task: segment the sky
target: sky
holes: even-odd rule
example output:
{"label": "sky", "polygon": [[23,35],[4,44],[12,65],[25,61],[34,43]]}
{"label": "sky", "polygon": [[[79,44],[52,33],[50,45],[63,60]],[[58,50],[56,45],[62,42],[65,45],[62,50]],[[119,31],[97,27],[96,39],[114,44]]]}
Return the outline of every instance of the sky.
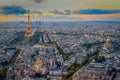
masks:
{"label": "sky", "polygon": [[31,21],[120,21],[120,0],[0,0],[0,22],[13,21],[27,21],[27,14],[29,13],[31,17]]}

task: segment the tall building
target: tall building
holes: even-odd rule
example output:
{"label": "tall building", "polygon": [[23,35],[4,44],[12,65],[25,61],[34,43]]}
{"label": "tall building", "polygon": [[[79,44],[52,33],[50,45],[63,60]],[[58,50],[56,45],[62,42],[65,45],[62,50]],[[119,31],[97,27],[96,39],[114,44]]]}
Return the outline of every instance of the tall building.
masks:
{"label": "tall building", "polygon": [[25,37],[32,37],[34,35],[32,29],[31,31],[30,22],[30,15],[28,13],[28,21],[27,28],[25,32]]}
{"label": "tall building", "polygon": [[107,36],[106,41],[103,47],[105,49],[110,48],[110,36]]}

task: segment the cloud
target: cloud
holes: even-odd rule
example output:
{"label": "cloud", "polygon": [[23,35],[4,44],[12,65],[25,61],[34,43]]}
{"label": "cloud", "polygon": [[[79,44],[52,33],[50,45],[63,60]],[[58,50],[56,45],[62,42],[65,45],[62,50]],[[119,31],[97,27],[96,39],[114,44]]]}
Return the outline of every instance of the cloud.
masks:
{"label": "cloud", "polygon": [[39,3],[46,2],[48,0],[33,0],[34,2]]}
{"label": "cloud", "polygon": [[50,11],[51,13],[58,14],[65,14],[63,12],[56,10],[52,10],[54,11]]}
{"label": "cloud", "polygon": [[66,15],[68,15],[72,14],[72,11],[70,9],[66,9],[65,12]]}
{"label": "cloud", "polygon": [[71,18],[75,18],[86,19],[92,20],[90,19],[109,19],[109,20],[113,19],[117,18],[115,19],[120,19],[120,13],[116,13],[118,14],[100,14],[102,15],[96,14],[92,14],[94,15],[88,14],[72,14],[69,16],[67,17]]}
{"label": "cloud", "polygon": [[74,11],[75,14],[111,14],[120,13],[120,10],[110,10],[98,9],[85,9],[87,10],[82,10]]}
{"label": "cloud", "polygon": [[115,14],[120,13],[120,10],[111,10],[97,9],[88,9],[82,10],[72,11],[69,9],[67,9],[62,12],[58,10],[49,11],[52,13],[57,14],[65,15],[78,14],[87,14],[85,15],[91,14],[89,15],[95,14],[99,14],[97,15],[104,14]]}
{"label": "cloud", "polygon": [[11,14],[16,14],[16,15],[20,14],[24,14],[28,13],[28,10],[23,9],[21,6],[3,6],[1,7],[0,8],[0,14],[8,15]]}
{"label": "cloud", "polygon": [[71,13],[73,12],[69,9],[64,10],[63,12],[55,9],[55,10],[49,12],[56,14],[67,15],[73,14]]}
{"label": "cloud", "polygon": [[34,14],[42,14],[44,13],[39,11],[33,10],[35,11],[29,11],[29,13]]}

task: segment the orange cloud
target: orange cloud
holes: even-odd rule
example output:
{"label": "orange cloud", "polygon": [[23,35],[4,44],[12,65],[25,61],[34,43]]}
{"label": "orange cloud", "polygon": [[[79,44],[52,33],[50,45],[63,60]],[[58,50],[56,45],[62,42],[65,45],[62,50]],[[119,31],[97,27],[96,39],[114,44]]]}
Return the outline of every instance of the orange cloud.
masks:
{"label": "orange cloud", "polygon": [[22,15],[0,15],[0,22],[11,21],[20,21],[24,20],[24,16]]}
{"label": "orange cloud", "polygon": [[[43,18],[49,16],[56,18],[57,21],[57,18],[62,16],[64,18],[69,18],[67,19],[72,18],[76,19],[74,18],[79,19],[88,20],[95,19],[93,20],[98,19],[103,19],[101,20],[108,19],[113,19],[117,18],[115,19],[120,19],[120,13],[118,14],[106,14],[96,15],[92,14],[94,15],[87,14],[89,15],[83,14],[73,14],[67,15],[55,14],[48,12],[44,12],[44,14],[31,14],[31,21],[39,21],[44,19],[44,20],[47,18]],[[21,15],[4,15],[0,14],[0,22],[11,21],[27,21],[27,14]]]}
{"label": "orange cloud", "polygon": [[89,15],[83,14],[84,15],[80,14],[72,14],[67,17],[71,18],[75,18],[86,19],[102,19],[115,18],[120,18],[120,13],[118,14],[107,14],[95,15],[91,15],[87,14]]}

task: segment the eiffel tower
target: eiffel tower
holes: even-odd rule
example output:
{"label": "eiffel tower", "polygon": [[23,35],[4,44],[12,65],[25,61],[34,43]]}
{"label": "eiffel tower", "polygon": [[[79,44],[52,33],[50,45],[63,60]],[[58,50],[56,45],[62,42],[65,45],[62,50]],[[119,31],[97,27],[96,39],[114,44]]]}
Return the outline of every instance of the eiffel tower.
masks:
{"label": "eiffel tower", "polygon": [[28,21],[27,28],[25,32],[25,35],[23,36],[28,37],[33,37],[33,34],[34,36],[32,29],[31,31],[30,22],[30,15],[28,13]]}

